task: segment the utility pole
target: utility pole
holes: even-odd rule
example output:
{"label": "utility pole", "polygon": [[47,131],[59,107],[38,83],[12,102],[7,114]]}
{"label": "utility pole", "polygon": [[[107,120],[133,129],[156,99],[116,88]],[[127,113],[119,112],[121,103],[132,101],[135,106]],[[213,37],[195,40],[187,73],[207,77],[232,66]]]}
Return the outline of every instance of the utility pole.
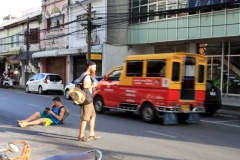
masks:
{"label": "utility pole", "polygon": [[87,58],[88,56],[87,60],[88,64],[91,60],[91,34],[92,26],[91,28],[92,24],[91,11],[92,6],[91,8],[91,3],[89,3],[88,6],[88,16],[87,20],[88,20],[87,26],[88,34],[88,48],[87,55],[88,53]]}
{"label": "utility pole", "polygon": [[30,47],[29,36],[31,36],[29,32],[29,17],[27,20],[27,29],[25,33],[26,41],[26,66],[25,79],[26,77],[25,81],[27,82],[29,74],[29,69],[28,71],[29,67],[29,49]]}

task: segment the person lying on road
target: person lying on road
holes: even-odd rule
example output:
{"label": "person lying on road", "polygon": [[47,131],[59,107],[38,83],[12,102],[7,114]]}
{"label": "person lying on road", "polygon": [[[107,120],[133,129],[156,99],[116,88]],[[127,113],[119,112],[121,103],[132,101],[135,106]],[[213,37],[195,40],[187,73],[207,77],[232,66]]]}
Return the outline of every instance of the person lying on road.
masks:
{"label": "person lying on road", "polygon": [[[48,126],[52,124],[58,124],[62,119],[66,109],[65,108],[60,106],[63,106],[59,97],[54,97],[53,100],[54,104],[50,105],[52,106],[47,109],[45,107],[45,111],[41,113],[39,112],[37,112],[32,115],[28,118],[24,120],[17,120],[19,126],[24,127],[31,125],[37,125],[41,123],[43,123],[44,126]],[[59,108],[61,107],[61,109]],[[60,109],[60,113],[59,111]]]}

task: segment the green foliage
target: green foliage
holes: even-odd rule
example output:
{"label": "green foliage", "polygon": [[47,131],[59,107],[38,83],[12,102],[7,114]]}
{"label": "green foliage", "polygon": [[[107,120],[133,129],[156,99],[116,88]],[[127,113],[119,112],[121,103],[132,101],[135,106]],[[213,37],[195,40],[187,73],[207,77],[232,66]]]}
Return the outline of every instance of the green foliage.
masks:
{"label": "green foliage", "polygon": [[[231,79],[230,78],[228,82],[226,79],[223,79],[222,89],[222,93],[227,93],[227,85],[229,86],[228,90],[228,94],[229,93],[239,94],[240,92],[240,90],[238,86],[238,83],[235,82]],[[221,80],[220,79],[216,79],[214,80],[213,81],[214,85],[218,88],[220,89]]]}
{"label": "green foliage", "polygon": [[42,22],[42,14],[38,15],[38,23],[41,24]]}

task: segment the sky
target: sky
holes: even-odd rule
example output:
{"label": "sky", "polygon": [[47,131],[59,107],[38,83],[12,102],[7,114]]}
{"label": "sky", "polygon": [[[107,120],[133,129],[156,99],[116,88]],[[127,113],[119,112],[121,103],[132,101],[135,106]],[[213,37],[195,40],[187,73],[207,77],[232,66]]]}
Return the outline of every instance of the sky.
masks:
{"label": "sky", "polygon": [[36,8],[41,7],[41,0],[0,0],[0,23],[4,17],[10,14],[10,10],[12,15],[17,15],[15,16],[20,17],[22,16],[22,12],[32,8]]}

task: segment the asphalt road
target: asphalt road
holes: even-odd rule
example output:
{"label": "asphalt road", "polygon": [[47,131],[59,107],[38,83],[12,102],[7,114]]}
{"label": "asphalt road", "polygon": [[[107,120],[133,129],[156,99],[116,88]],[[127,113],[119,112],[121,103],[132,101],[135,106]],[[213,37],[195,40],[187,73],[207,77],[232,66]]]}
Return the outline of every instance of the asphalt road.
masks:
{"label": "asphalt road", "polygon": [[[194,159],[221,160],[236,160],[240,155],[240,119],[236,119],[221,117],[207,117],[202,115],[200,123],[196,124],[186,124],[170,125],[166,126],[162,125],[160,120],[155,124],[144,123],[138,114],[129,115],[118,111],[105,112],[105,114],[97,114],[95,130],[96,134],[100,135],[101,139],[88,142],[81,142],[77,141],[78,131],[79,131],[80,111],[79,107],[74,105],[71,100],[66,100],[62,94],[62,104],[67,106],[71,113],[63,125],[50,126],[46,127],[42,125],[32,126],[23,128],[19,127],[16,121],[18,119],[24,119],[37,111],[41,111],[46,107],[51,105],[54,94],[40,95],[36,93],[25,93],[24,90],[12,89],[0,89],[0,150],[5,149],[7,142],[14,142],[20,140],[25,140],[30,144],[32,152],[30,159],[41,160],[49,156],[62,153],[73,153],[86,151],[92,149],[100,149],[103,153],[103,160],[170,160],[180,160],[185,159],[190,160]],[[88,135],[88,127],[85,134]],[[14,153],[10,156],[16,156]]]}

